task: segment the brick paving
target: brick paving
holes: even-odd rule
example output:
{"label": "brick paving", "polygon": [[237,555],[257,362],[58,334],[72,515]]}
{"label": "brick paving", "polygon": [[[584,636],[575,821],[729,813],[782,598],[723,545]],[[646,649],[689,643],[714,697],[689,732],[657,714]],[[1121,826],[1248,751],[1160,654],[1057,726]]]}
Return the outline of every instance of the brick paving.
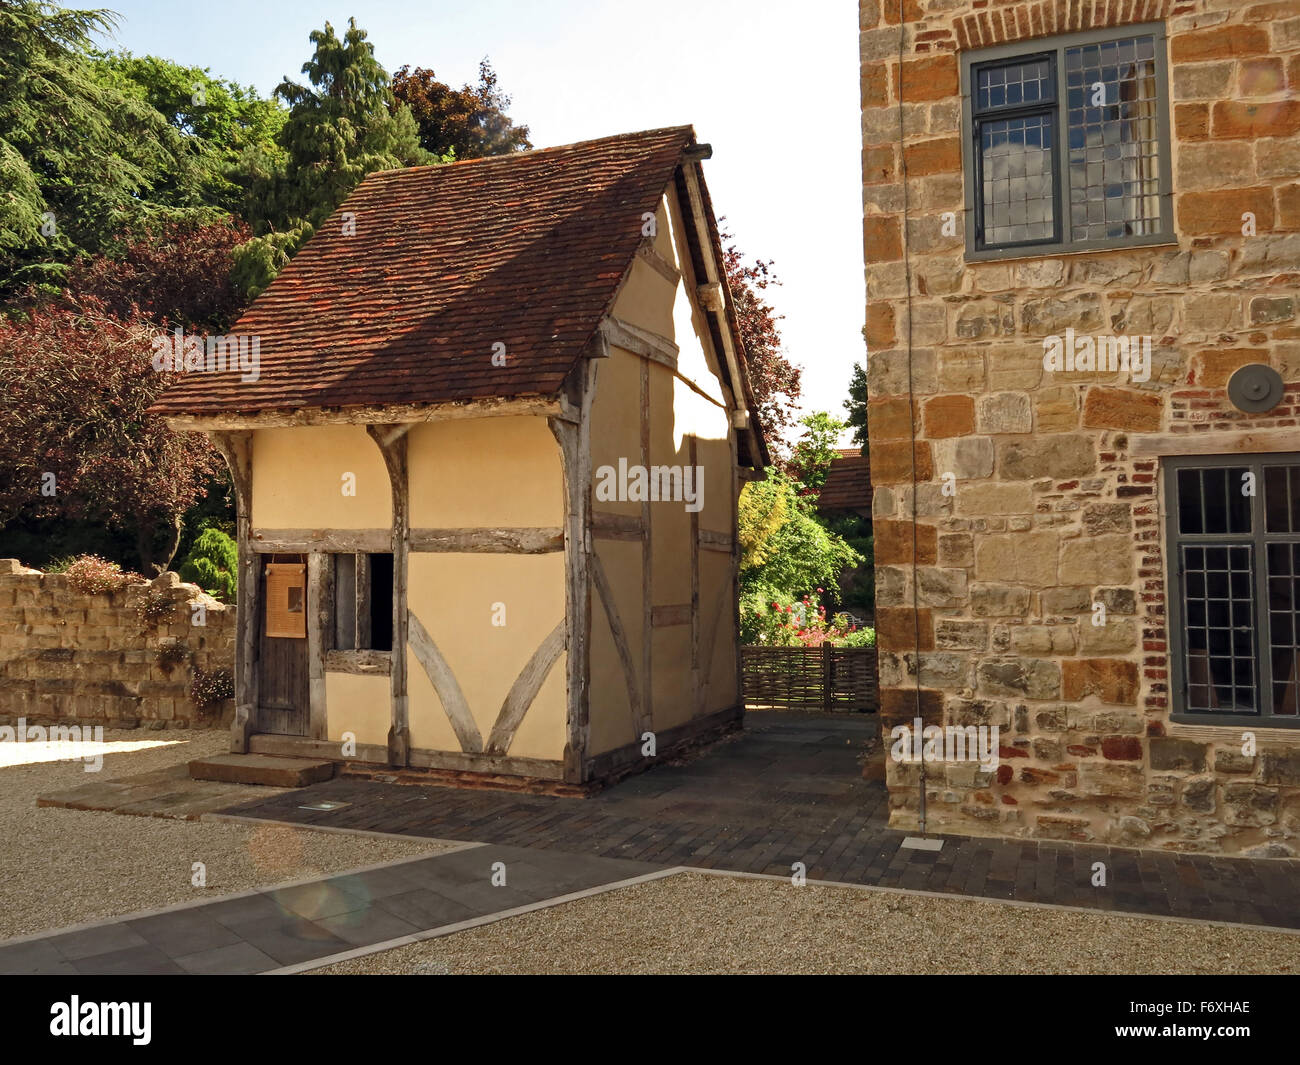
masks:
{"label": "brick paving", "polygon": [[[1094,845],[949,836],[938,853],[901,848],[904,834],[887,828],[887,795],[882,784],[862,780],[859,758],[876,726],[866,715],[812,715],[750,711],[743,736],[719,744],[686,764],[660,765],[589,798],[560,798],[491,791],[402,785],[344,777],[290,793],[228,808],[224,813],[299,823],[554,850],[574,855],[790,876],[793,863],[804,862],[808,878],[1115,911],[1300,928],[1300,862],[1195,856]],[[328,814],[299,808],[322,798],[350,804]],[[1106,886],[1092,886],[1094,862],[1106,865]]]}
{"label": "brick paving", "polygon": [[[883,785],[862,780],[860,758],[875,728],[867,717],[750,713],[745,732],[684,763],[662,765],[587,799],[394,784],[347,777],[242,803],[222,812],[245,817],[466,841],[466,849],[163,911],[125,916],[84,928],[0,943],[0,974],[254,973],[315,966],[345,951],[418,941],[471,921],[681,866],[788,876],[794,862],[804,862],[808,878],[988,898],[1300,929],[1300,861],[1231,859],[1047,842],[946,837],[939,852],[901,847],[905,834],[887,829],[887,798]],[[492,885],[490,871],[497,860],[508,868],[507,886]],[[301,809],[324,798],[348,804],[330,812]],[[1106,864],[1107,884],[1093,887],[1093,864]],[[94,802],[118,803],[133,796],[96,796]],[[91,800],[71,794],[60,799],[69,805]]]}

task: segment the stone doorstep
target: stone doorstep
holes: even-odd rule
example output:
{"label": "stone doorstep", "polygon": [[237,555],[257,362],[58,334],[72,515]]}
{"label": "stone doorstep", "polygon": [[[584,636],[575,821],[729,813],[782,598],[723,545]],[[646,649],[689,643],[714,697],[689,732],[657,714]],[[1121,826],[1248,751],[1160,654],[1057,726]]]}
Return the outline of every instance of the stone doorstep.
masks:
{"label": "stone doorstep", "polygon": [[330,779],[334,776],[335,766],[333,761],[259,754],[223,754],[188,762],[189,774],[192,779],[226,783],[291,788],[298,788]]}
{"label": "stone doorstep", "polygon": [[191,779],[186,764],[181,763],[116,781],[92,782],[77,787],[38,795],[36,806],[148,816],[177,820],[197,820],[206,814],[252,799],[246,786],[232,783],[216,783]]}

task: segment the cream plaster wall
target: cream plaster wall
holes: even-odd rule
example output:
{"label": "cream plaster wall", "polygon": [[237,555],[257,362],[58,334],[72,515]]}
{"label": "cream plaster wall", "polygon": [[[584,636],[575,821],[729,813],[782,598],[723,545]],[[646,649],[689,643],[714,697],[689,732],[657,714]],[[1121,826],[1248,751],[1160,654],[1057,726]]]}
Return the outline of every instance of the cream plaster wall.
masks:
{"label": "cream plaster wall", "polygon": [[[410,612],[418,617],[454,673],[482,739],[487,740],[505,698],[517,676],[542,641],[565,617],[564,555],[561,551],[538,555],[413,553],[409,557],[408,598]],[[509,756],[561,760],[567,737],[566,666],[563,652],[554,664],[516,734]],[[411,745],[416,748],[449,751],[460,750],[441,703],[420,662],[408,652],[408,690]],[[505,625],[492,624],[497,603],[503,605]]]}
{"label": "cream plaster wall", "polygon": [[[706,321],[692,297],[697,281],[691,269],[682,213],[672,189],[660,205],[655,249],[683,273],[677,286],[640,259],[636,261],[612,312],[616,318],[671,340],[679,349],[677,374],[660,363],[649,361],[650,465],[690,465],[690,436],[696,437],[696,464],[703,467],[703,507],[698,516],[700,529],[731,534],[734,504],[729,422]],[[592,412],[592,471],[623,458],[630,464],[640,463],[640,358],[615,346],[600,366]],[[735,638],[732,628],[730,558],[724,553],[700,551],[701,653],[709,646],[708,625],[717,618],[713,661],[702,666],[711,677],[705,710],[719,709],[736,703]],[[635,740],[622,666],[602,609],[594,602],[592,616],[591,753],[603,752]],[[651,502],[652,604],[677,607],[691,600],[691,517],[680,500]],[[657,732],[687,722],[696,712],[691,681],[691,625],[660,626],[652,631],[652,722]],[[642,581],[639,543],[597,540],[595,548],[610,580],[639,681],[642,655]],[[592,500],[595,511],[639,515],[641,503]],[[717,606],[720,596],[726,605],[720,618]]]}
{"label": "cream plaster wall", "polygon": [[543,417],[525,416],[456,420],[422,424],[407,433],[411,528],[556,527],[563,523],[563,470],[559,447]]}
{"label": "cream plaster wall", "polygon": [[342,742],[345,731],[353,733],[358,744],[371,744],[386,746],[391,723],[391,684],[388,675],[365,675],[331,672],[325,673],[327,734],[331,741]]}
{"label": "cream plaster wall", "polygon": [[[637,738],[624,669],[597,591],[593,585],[590,702],[590,754],[598,754],[630,743]],[[594,542],[594,551],[604,571],[629,646],[635,690],[641,692],[643,683],[643,592],[641,546],[638,542],[599,540]]]}
{"label": "cream plaster wall", "polygon": [[[378,447],[362,426],[308,426],[304,427],[257,429],[253,434],[252,521],[253,529],[391,529],[392,507],[389,476]],[[345,474],[355,475],[355,495],[343,495]]]}

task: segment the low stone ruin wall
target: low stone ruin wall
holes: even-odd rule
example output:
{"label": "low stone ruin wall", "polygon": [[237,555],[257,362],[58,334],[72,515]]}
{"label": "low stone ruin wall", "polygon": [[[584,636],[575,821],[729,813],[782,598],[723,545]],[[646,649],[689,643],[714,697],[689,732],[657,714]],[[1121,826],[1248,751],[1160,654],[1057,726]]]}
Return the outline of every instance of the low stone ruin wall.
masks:
{"label": "low stone ruin wall", "polygon": [[190,695],[196,671],[206,674],[234,670],[235,611],[168,571],[152,582],[142,580],[114,591],[84,594],[71,587],[67,575],[40,573],[11,560],[0,560],[0,724],[90,723],[122,728],[218,727],[228,723],[234,707],[230,698],[204,709]]}

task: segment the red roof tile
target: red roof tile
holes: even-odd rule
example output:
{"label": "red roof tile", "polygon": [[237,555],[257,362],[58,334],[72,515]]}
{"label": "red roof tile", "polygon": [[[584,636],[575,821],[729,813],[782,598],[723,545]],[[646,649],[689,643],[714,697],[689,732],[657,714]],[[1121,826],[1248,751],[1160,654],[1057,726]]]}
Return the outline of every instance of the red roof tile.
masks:
{"label": "red roof tile", "polygon": [[[416,404],[496,397],[556,394],[608,308],[642,238],[642,214],[655,210],[694,134],[688,126],[617,136],[556,148],[454,164],[374,173],[366,178],[240,319],[231,333],[260,339],[260,378],[245,384],[237,373],[189,373],[151,408],[163,414],[207,414],[323,407]],[[506,344],[507,367],[492,366],[493,344]],[[344,211],[355,214],[355,236],[342,235]]]}
{"label": "red roof tile", "polygon": [[871,508],[872,489],[868,457],[863,455],[860,448],[837,449],[837,455],[831,462],[826,481],[819,494],[816,506],[823,510],[850,509],[855,510]]}

